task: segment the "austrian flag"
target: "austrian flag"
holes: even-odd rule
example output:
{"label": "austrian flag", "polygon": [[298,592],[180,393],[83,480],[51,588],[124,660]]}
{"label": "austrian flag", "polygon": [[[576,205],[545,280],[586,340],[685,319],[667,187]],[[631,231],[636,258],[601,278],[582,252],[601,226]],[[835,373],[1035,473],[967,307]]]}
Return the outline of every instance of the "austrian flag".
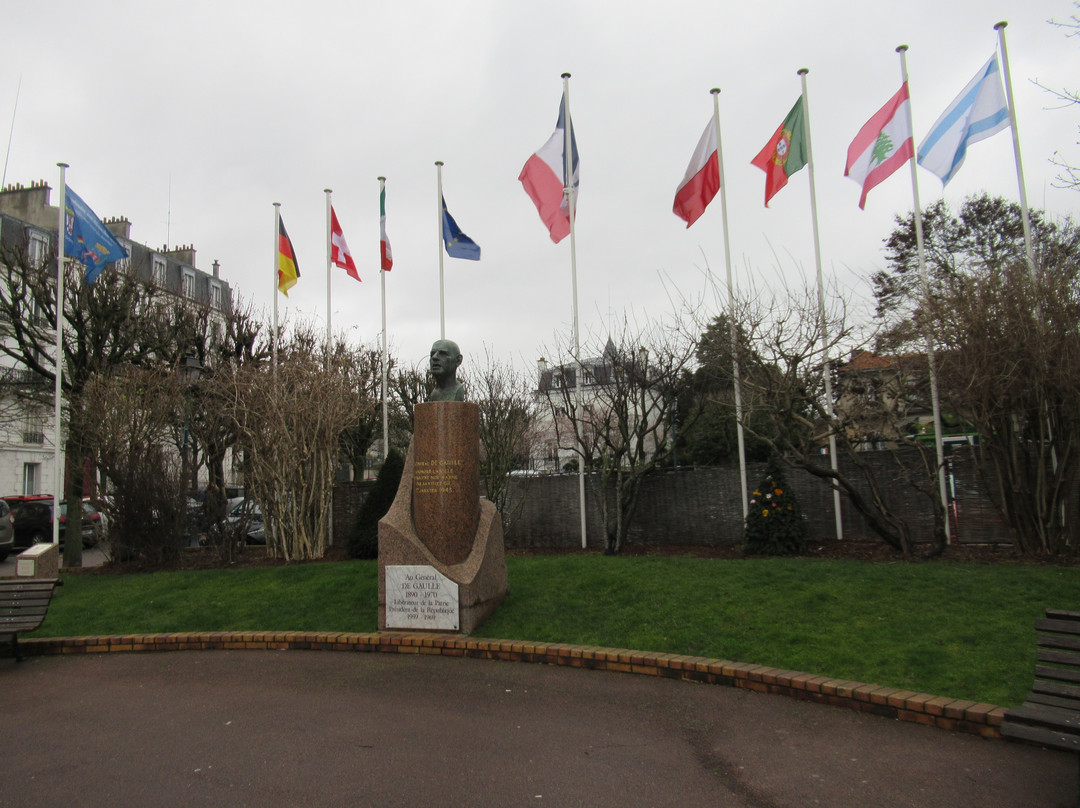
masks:
{"label": "austrian flag", "polygon": [[848,149],[845,174],[863,186],[859,206],[863,210],[869,191],[888,177],[914,156],[913,138],[910,123],[908,87],[905,81],[900,89],[861,129]]}

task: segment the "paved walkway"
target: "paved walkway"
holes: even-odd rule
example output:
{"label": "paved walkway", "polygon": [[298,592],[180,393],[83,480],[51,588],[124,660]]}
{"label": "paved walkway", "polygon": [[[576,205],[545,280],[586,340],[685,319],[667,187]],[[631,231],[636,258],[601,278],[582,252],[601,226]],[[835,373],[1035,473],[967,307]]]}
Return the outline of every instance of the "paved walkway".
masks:
{"label": "paved walkway", "polygon": [[1073,806],[1078,792],[1075,756],[743,690],[666,679],[553,666],[410,654],[291,651],[209,651],[33,657],[21,664],[0,658],[0,805],[38,808],[112,805],[195,806],[712,806],[738,808],[1037,807]]}

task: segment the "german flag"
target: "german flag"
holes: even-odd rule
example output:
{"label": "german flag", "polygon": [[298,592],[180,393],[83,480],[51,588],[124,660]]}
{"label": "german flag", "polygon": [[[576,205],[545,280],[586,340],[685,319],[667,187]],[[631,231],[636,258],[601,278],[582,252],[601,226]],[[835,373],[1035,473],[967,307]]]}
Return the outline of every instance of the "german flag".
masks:
{"label": "german flag", "polygon": [[296,284],[300,274],[293,247],[283,222],[279,214],[278,225],[278,290],[288,297],[288,290]]}

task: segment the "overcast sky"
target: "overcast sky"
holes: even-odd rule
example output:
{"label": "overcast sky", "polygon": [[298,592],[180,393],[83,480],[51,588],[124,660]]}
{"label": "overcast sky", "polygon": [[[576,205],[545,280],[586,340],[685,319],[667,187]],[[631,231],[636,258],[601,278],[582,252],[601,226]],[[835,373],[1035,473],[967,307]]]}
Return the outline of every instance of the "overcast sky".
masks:
{"label": "overcast sky", "polygon": [[[127,216],[134,240],[152,246],[194,244],[199,268],[209,271],[215,258],[234,291],[270,318],[274,291],[273,202],[278,202],[299,258],[301,281],[279,302],[281,316],[326,326],[325,188],[333,188],[333,203],[364,283],[332,270],[332,325],[355,341],[376,344],[380,330],[378,175],[387,180],[387,225],[395,266],[386,278],[388,331],[392,348],[406,363],[421,362],[439,331],[436,160],[442,160],[444,192],[450,213],[483,250],[480,263],[445,257],[447,333],[468,357],[484,353],[530,366],[571,322],[570,239],[554,245],[517,178],[525,161],[555,128],[564,72],[568,72],[581,175],[576,237],[581,329],[602,331],[610,318],[666,316],[675,290],[691,296],[702,289],[705,264],[724,275],[723,233],[719,197],[690,230],[670,211],[676,188],[712,110],[711,87],[718,87],[731,242],[738,285],[754,274],[759,287],[798,282],[815,274],[808,171],[804,169],[764,208],[764,174],[750,164],[801,93],[797,69],[808,67],[808,100],[824,271],[856,301],[870,299],[866,278],[884,263],[881,245],[897,215],[913,207],[909,172],[899,171],[869,195],[866,211],[858,210],[859,186],[842,175],[847,147],[863,123],[900,87],[898,45],[906,43],[916,143],[996,48],[995,22],[1005,20],[1029,202],[1062,217],[1075,212],[1080,193],[1053,188],[1055,151],[1080,164],[1080,106],[1063,107],[1032,82],[1078,90],[1080,40],[1049,24],[1078,12],[1068,0],[915,0],[886,6],[860,0],[705,2],[392,2],[116,2],[0,0],[0,139],[5,145],[20,82],[6,182],[58,181],[57,161],[69,163],[68,182],[101,217]],[[953,206],[983,190],[1015,200],[1019,197],[1009,130],[976,145],[943,194]],[[924,208],[943,195],[940,180],[920,168],[919,185]]]}

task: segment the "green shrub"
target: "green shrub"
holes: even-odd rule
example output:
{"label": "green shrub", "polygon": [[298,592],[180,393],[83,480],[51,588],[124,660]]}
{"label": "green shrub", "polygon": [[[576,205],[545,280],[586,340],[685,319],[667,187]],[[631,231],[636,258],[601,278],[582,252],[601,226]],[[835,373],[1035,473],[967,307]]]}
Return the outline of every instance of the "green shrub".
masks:
{"label": "green shrub", "polygon": [[391,448],[372,488],[358,512],[348,540],[348,552],[351,558],[366,559],[373,559],[378,557],[378,522],[388,512],[396,495],[404,467],[404,459],[396,449]]}
{"label": "green shrub", "polygon": [[805,551],[807,527],[796,497],[786,484],[776,458],[770,458],[765,474],[751,493],[745,529],[745,552],[749,554],[766,555],[789,555]]}

